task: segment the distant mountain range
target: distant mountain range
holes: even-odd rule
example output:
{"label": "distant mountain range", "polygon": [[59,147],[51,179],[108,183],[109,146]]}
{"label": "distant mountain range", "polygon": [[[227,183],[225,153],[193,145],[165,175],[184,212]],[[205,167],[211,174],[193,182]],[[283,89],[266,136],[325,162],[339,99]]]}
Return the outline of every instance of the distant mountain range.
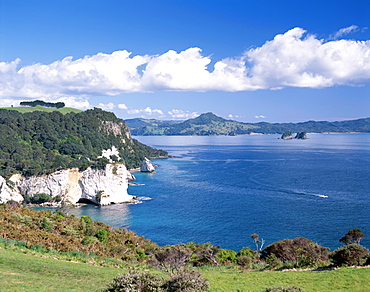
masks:
{"label": "distant mountain range", "polygon": [[195,118],[182,121],[166,120],[146,119],[138,118],[125,120],[126,124],[129,128],[132,135],[138,136],[159,135],[197,135],[201,136],[216,135],[233,135],[256,134],[281,134],[287,131],[290,131],[295,133],[300,132],[316,133],[335,132],[343,133],[352,132],[370,132],[370,118],[365,118],[353,120],[331,122],[325,121],[310,121],[298,123],[269,123],[265,122],[253,123],[245,123],[232,120],[228,120],[218,116],[211,112],[207,112]]}

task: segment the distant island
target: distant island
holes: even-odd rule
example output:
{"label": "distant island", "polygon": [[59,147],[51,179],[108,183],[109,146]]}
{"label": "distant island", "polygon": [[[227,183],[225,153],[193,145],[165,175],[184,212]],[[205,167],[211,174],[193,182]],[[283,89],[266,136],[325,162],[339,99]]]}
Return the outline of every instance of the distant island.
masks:
{"label": "distant island", "polygon": [[331,132],[340,133],[361,132],[366,133],[370,132],[370,118],[365,118],[353,120],[331,122],[325,121],[310,121],[298,123],[270,123],[266,122],[252,123],[246,123],[225,119],[216,115],[212,111],[201,115],[195,118],[183,121],[167,120],[146,119],[140,118],[129,119],[125,120],[126,124],[130,130],[132,135],[139,136],[164,135],[196,135],[200,136],[221,135],[231,135],[274,134],[282,134],[286,132],[297,133],[327,133]]}
{"label": "distant island", "polygon": [[293,139],[308,139],[307,134],[306,132],[302,132],[296,133],[295,137],[291,131],[287,131],[285,132],[284,132],[280,139],[286,140]]}

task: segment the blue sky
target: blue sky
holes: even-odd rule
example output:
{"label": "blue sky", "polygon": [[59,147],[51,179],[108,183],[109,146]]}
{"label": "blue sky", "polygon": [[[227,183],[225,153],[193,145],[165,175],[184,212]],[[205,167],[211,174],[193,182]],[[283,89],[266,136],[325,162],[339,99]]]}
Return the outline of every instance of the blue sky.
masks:
{"label": "blue sky", "polygon": [[165,119],[185,119],[211,111],[223,117],[248,122],[295,122],[311,120],[341,120],[370,117],[370,2],[366,0],[338,1],[262,1],[199,1],[162,1],[86,0],[40,1],[0,0],[0,106],[18,105],[20,101],[39,99],[47,101],[63,101],[69,106],[84,109],[98,107],[115,112],[117,116],[124,119],[138,117]]}

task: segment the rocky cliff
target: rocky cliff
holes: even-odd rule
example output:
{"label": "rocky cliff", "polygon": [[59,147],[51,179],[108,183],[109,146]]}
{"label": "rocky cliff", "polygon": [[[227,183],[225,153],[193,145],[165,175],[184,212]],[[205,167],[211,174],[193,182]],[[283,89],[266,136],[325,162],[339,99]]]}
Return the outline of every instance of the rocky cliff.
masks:
{"label": "rocky cliff", "polygon": [[13,191],[5,184],[5,180],[1,177],[0,182],[0,202],[5,202],[9,200],[23,201],[23,195],[32,196],[43,193],[53,198],[59,196],[63,202],[70,203],[76,203],[80,201],[88,201],[100,205],[107,205],[113,203],[118,203],[131,202],[135,198],[127,193],[128,181],[135,179],[123,164],[118,163],[114,164],[108,164],[101,170],[89,168],[81,172],[76,168],[65,169],[48,175],[25,177],[19,174],[13,175],[10,180],[14,186]]}
{"label": "rocky cliff", "polygon": [[23,196],[19,193],[17,189],[8,186],[5,179],[4,178],[0,176],[0,203],[6,203],[6,202],[11,200],[19,202],[23,201]]}

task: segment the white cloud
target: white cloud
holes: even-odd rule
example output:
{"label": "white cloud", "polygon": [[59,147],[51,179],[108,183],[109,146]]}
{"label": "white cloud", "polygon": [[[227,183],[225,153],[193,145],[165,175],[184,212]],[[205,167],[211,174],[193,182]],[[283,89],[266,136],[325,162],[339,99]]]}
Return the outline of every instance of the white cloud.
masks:
{"label": "white cloud", "polygon": [[263,119],[267,117],[263,115],[262,115],[256,115],[255,118],[258,119]]}
{"label": "white cloud", "polygon": [[[31,99],[40,98],[52,101],[63,100],[86,107],[89,96],[114,95],[132,92],[146,92],[162,90],[197,91],[245,91],[263,89],[280,89],[286,87],[301,87],[320,88],[338,85],[360,85],[370,82],[370,40],[361,41],[338,39],[327,41],[318,38],[297,27],[275,37],[261,46],[247,51],[240,57],[223,59],[215,62],[213,69],[208,67],[212,61],[210,56],[203,56],[200,48],[190,48],[180,52],[171,50],[163,54],[151,56],[145,55],[130,56],[132,54],[124,50],[108,54],[100,53],[75,60],[71,56],[49,64],[36,64],[19,68],[20,58],[10,62],[0,62],[0,99]],[[357,26],[353,25],[336,32],[336,38],[358,30]],[[153,111],[148,110],[147,115]]]}
{"label": "white cloud", "polygon": [[230,115],[229,113],[228,118],[232,119],[233,118],[243,118],[244,116],[237,115],[231,114]]}
{"label": "white cloud", "polygon": [[111,110],[115,108],[115,105],[111,102],[110,102],[107,104],[99,103],[98,107],[103,109],[104,110]]}
{"label": "white cloud", "polygon": [[9,99],[5,98],[2,98],[4,99],[0,99],[0,107],[4,107],[19,106],[20,102],[19,100],[15,99],[7,98]]}
{"label": "white cloud", "polygon": [[332,39],[337,39],[343,36],[344,35],[345,35],[358,31],[358,27],[355,25],[351,25],[351,26],[344,28],[341,29],[335,33],[332,37]]}
{"label": "white cloud", "polygon": [[[141,114],[143,117],[148,116],[157,115],[164,116],[164,113],[159,109],[153,109],[149,107],[147,107],[143,109],[137,109],[129,108],[127,107],[126,109],[128,114],[137,115],[137,114]],[[124,109],[123,107],[122,109]]]}
{"label": "white cloud", "polygon": [[304,37],[305,31],[300,28],[295,28],[282,35],[278,35],[271,41],[267,42],[261,47],[246,52],[246,57],[251,65],[250,77],[252,84],[258,85],[267,89],[272,89],[280,87],[306,87],[317,88],[328,87],[336,85],[354,85],[370,81],[370,41],[358,41],[342,40],[326,42],[318,39],[312,35]]}
{"label": "white cloud", "polygon": [[172,117],[170,118],[177,119],[187,119],[194,118],[200,115],[196,112],[185,111],[176,109],[172,109],[174,110],[168,111],[168,114]]}
{"label": "white cloud", "polygon": [[124,104],[118,104],[118,108],[123,110],[127,110],[129,108]]}

